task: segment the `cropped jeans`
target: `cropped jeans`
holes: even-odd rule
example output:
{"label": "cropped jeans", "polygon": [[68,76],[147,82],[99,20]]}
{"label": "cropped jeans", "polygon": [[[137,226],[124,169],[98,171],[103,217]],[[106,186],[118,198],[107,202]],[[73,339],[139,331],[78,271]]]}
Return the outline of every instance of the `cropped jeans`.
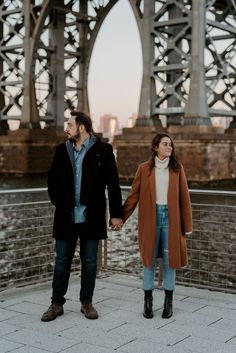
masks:
{"label": "cropped jeans", "polygon": [[162,255],[163,273],[163,288],[167,290],[175,290],[175,284],[176,270],[169,267],[168,244],[168,209],[167,205],[158,205],[157,203],[156,208],[157,225],[156,232],[156,237],[153,262],[152,268],[148,268],[144,266],[143,271],[143,290],[154,290],[154,283],[157,264],[157,260],[159,245],[161,246]]}
{"label": "cropped jeans", "polygon": [[[56,257],[53,280],[52,285],[52,303],[57,303],[62,306],[66,301],[65,297],[68,287],[71,268],[71,264],[73,259],[78,238],[79,235],[75,235],[68,241],[57,239],[55,247],[56,253]],[[80,239],[80,248],[81,270],[81,280],[80,299],[81,303],[92,302],[92,299],[95,286],[96,274],[97,268],[97,264],[98,240],[92,240],[84,239],[82,236]]]}

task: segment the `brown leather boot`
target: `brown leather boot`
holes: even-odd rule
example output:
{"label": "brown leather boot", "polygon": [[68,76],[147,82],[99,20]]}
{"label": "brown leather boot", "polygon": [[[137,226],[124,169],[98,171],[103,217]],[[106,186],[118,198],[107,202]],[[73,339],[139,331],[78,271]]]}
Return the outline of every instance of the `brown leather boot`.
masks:
{"label": "brown leather boot", "polygon": [[98,314],[96,310],[92,304],[93,303],[82,303],[81,307],[81,311],[85,316],[86,318],[91,319],[96,319],[98,318]]}
{"label": "brown leather boot", "polygon": [[45,321],[51,321],[57,318],[57,316],[60,316],[64,314],[63,306],[60,305],[56,303],[52,303],[46,312],[44,312],[43,316],[42,314],[41,321],[47,322]]}

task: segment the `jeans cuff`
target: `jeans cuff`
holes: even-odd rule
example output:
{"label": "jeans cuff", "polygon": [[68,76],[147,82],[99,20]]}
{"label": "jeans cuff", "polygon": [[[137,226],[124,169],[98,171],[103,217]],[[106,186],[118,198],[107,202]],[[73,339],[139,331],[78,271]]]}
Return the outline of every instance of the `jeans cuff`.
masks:
{"label": "jeans cuff", "polygon": [[51,300],[51,304],[55,303],[61,306],[63,306],[65,304],[66,300],[65,298],[60,299],[56,298],[53,298],[52,296]]}
{"label": "jeans cuff", "polygon": [[92,303],[92,300],[87,300],[89,299],[85,300],[80,300],[81,302],[81,304],[88,304]]}

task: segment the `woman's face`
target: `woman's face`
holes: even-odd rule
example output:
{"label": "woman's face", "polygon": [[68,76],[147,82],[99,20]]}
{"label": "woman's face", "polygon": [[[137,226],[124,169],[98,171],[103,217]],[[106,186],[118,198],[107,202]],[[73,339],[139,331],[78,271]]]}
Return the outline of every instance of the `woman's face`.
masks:
{"label": "woman's face", "polygon": [[173,149],[171,139],[167,137],[163,137],[160,142],[159,144],[155,149],[155,150],[157,153],[157,157],[162,160],[168,157],[170,157]]}

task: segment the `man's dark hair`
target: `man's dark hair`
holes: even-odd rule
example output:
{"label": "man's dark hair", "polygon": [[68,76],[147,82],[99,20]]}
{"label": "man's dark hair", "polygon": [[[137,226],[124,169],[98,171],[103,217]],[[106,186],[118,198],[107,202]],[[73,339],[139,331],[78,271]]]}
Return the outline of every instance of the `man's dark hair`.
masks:
{"label": "man's dark hair", "polygon": [[84,125],[86,132],[89,133],[92,131],[92,121],[89,115],[85,114],[85,113],[73,110],[71,112],[71,116],[74,116],[75,118],[76,124],[79,128],[80,125]]}

